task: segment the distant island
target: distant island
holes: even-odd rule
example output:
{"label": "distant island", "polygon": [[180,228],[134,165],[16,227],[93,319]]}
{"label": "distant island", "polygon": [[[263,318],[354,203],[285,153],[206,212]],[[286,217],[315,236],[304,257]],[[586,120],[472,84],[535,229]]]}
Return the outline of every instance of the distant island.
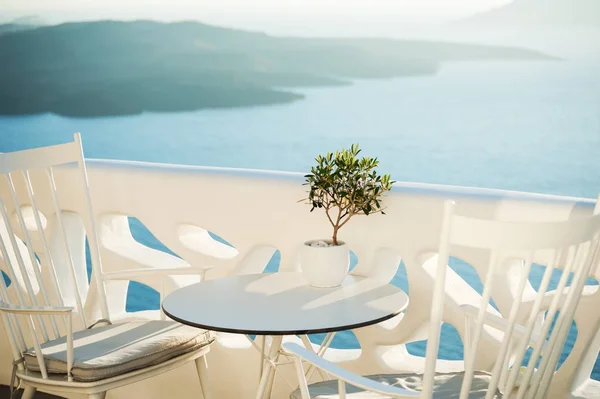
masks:
{"label": "distant island", "polygon": [[196,22],[163,23],[150,21],[100,21],[37,27],[17,25],[0,25],[0,115],[22,115],[52,112],[63,116],[86,117],[129,115],[144,112],[167,112],[286,103],[301,99],[303,95],[293,92],[294,87],[345,85],[357,78],[390,78],[413,75],[433,75],[445,61],[506,60],[550,60],[554,58],[539,52],[518,48],[407,40],[275,37],[262,33],[216,27]]}

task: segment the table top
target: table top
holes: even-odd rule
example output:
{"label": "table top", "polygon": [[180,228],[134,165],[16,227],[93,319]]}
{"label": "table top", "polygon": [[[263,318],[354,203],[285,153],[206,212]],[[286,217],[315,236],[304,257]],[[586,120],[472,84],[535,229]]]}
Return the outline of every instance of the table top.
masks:
{"label": "table top", "polygon": [[168,317],[184,324],[215,331],[245,334],[266,335],[285,335],[306,334],[339,331],[371,325],[388,319],[402,312],[408,306],[408,296],[400,288],[371,278],[348,276],[340,287],[328,288],[316,288],[309,285],[301,273],[293,272],[257,274],[235,276],[201,282],[176,290],[164,299],[162,309]]}

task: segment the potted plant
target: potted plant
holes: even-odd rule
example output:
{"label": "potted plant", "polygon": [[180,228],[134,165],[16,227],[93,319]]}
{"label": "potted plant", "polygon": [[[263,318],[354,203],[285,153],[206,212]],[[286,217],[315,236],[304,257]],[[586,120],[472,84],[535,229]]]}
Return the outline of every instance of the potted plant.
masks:
{"label": "potted plant", "polygon": [[306,241],[301,251],[300,260],[303,274],[310,284],[317,287],[335,287],[341,284],[348,272],[349,266],[349,250],[345,243],[338,239],[339,230],[355,216],[379,213],[384,214],[381,202],[383,194],[391,189],[393,182],[389,174],[379,175],[376,170],[379,163],[378,159],[369,157],[357,158],[361,151],[358,144],[353,144],[350,148],[316,157],[317,164],[311,168],[311,173],[306,175],[305,185],[309,186],[308,196],[305,200],[311,207],[311,212],[317,209],[323,209],[327,218],[333,229],[331,239],[322,239]]}

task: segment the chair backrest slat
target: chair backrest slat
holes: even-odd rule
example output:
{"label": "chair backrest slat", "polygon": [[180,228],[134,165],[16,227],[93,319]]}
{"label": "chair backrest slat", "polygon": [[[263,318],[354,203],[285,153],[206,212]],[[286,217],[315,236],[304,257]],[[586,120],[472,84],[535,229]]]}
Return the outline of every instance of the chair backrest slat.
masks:
{"label": "chair backrest slat", "polygon": [[99,277],[94,280],[96,284],[96,289],[103,300],[100,301],[100,313],[105,320],[109,320],[110,316],[108,310],[108,306],[102,274],[102,260],[100,256],[100,244],[98,238],[98,231],[96,228],[96,221],[94,218],[94,211],[92,205],[92,195],[90,191],[90,185],[87,174],[87,170],[83,156],[83,146],[81,142],[81,135],[75,134],[75,143],[79,150],[77,153],[77,165],[82,173],[83,183],[85,188],[84,195],[86,211],[83,218],[87,218],[87,223],[89,227],[88,232],[88,243],[90,250],[90,256],[92,260],[92,272]]}
{"label": "chair backrest slat", "polygon": [[[62,294],[59,285],[52,253],[45,234],[41,233],[40,236],[42,242],[44,253],[49,265],[50,280],[52,284],[56,300],[60,306],[64,305]],[[23,174],[29,199],[32,205],[34,218],[36,225],[37,231],[43,232],[44,228],[40,216],[40,210],[37,204],[29,172],[27,169]]]}
{"label": "chair backrest slat", "polygon": [[[600,263],[600,215],[561,222],[506,222],[455,215],[452,202],[446,203],[438,256],[438,266],[433,294],[422,397],[430,398],[436,359],[439,342],[440,325],[444,322],[438,291],[445,287],[445,270],[451,255],[463,253],[465,249],[476,250],[486,254],[486,262],[476,266],[484,282],[477,315],[467,325],[465,348],[465,372],[459,397],[463,399],[469,398],[475,373],[481,366],[478,362],[487,345],[495,345],[490,369],[491,373],[486,399],[491,399],[499,393],[519,399],[542,399],[546,397],[570,331],[575,313],[588,278]],[[500,327],[487,326],[490,306],[493,300],[505,321],[500,335],[490,332]],[[528,280],[534,264],[546,266],[536,291]],[[561,273],[555,290],[548,291],[557,271]],[[526,367],[521,366],[529,354]]]}
{"label": "chair backrest slat", "polygon": [[[424,382],[422,390],[422,396],[427,398],[433,396],[433,385],[435,370],[435,366],[439,349],[439,342],[441,330],[441,322],[443,315],[443,307],[445,292],[445,283],[434,285],[434,291],[432,301],[431,321],[428,334],[429,340],[426,349],[426,358],[424,374]],[[445,282],[445,277],[447,268],[446,263],[449,256],[449,252],[448,241],[451,230],[451,226],[453,211],[455,205],[453,201],[447,201],[444,205],[444,216],[441,227],[440,240],[440,245],[436,275],[437,279]]]}
{"label": "chair backrest slat", "polygon": [[[15,358],[19,358],[21,353],[27,349],[26,342],[21,330],[17,326],[18,321],[15,315],[0,312],[2,316],[2,321],[7,327],[9,340],[11,345],[11,349]],[[9,295],[5,280],[0,275],[0,301],[9,302]],[[1,237],[0,238],[0,249],[4,257],[7,252]]]}
{"label": "chair backrest slat", "polygon": [[[15,211],[19,224],[28,252],[32,266],[38,285],[41,296],[43,306],[49,306],[51,305],[44,282],[43,281],[39,265],[34,251],[33,244],[29,230],[27,227],[23,214],[23,209],[18,199],[13,179],[11,173],[8,173],[7,175],[9,189],[14,203]],[[50,336],[43,317],[39,317],[42,335],[45,341],[49,340]],[[58,338],[60,335],[56,321],[54,316],[49,316],[50,322],[53,328],[54,338]]]}
{"label": "chair backrest slat", "polygon": [[[27,320],[33,341],[33,343],[36,354],[42,354],[41,346],[36,333],[36,329],[34,321],[32,316],[25,316],[26,320]],[[43,378],[46,379],[48,378],[47,370],[45,365],[44,356],[36,356],[38,365]]]}
{"label": "chair backrest slat", "polygon": [[[589,250],[587,255],[579,266],[572,283],[563,306],[567,310],[562,310],[556,323],[551,338],[550,336],[549,346],[552,350],[550,356],[545,356],[545,361],[541,363],[536,376],[542,376],[539,384],[533,385],[535,387],[543,387],[538,393],[536,397],[541,398],[545,397],[548,389],[549,382],[553,375],[561,353],[561,350],[565,343],[570,329],[570,323],[581,298],[581,293],[592,268],[598,263],[598,247],[595,246]],[[540,378],[536,378],[535,383]]]}
{"label": "chair backrest slat", "polygon": [[74,143],[77,148],[77,161],[78,167],[81,172],[84,188],[84,195],[86,211],[83,216],[86,220],[89,227],[88,232],[88,241],[92,262],[92,272],[99,277],[95,279],[96,288],[99,294],[102,299],[99,304],[101,314],[103,319],[108,320],[109,316],[108,303],[107,305],[102,269],[101,267],[102,263],[99,243],[93,210],[87,170],[83,153],[83,147],[80,134],[74,134]]}
{"label": "chair backrest slat", "polygon": [[[516,357],[514,361],[515,364],[521,364],[524,359],[526,350],[534,330],[538,315],[541,309],[542,302],[549,286],[553,272],[563,251],[558,250],[544,272],[540,286],[538,290],[538,295],[535,300],[532,309],[524,326],[525,332],[516,349]],[[509,373],[507,364],[501,371],[503,376],[502,384],[512,391],[518,375],[518,369],[513,370]],[[523,378],[522,381],[524,387],[528,385],[533,371],[533,367],[529,378]],[[518,395],[525,395],[525,388],[519,390]],[[542,349],[542,340],[539,340],[538,347]],[[489,387],[495,391],[497,385],[492,385]],[[565,283],[568,275],[564,272]],[[495,368],[494,372],[500,371]]]}
{"label": "chair backrest slat", "polygon": [[[7,228],[10,242],[20,271],[20,275],[23,280],[29,302],[34,306],[39,306],[36,293],[31,282],[30,276],[20,249],[18,245],[16,235],[10,222],[10,218],[4,202],[0,200],[0,212]],[[41,332],[45,342],[49,339],[42,316],[37,315],[36,319],[42,328]],[[15,278],[13,281],[17,282],[15,272],[9,258],[5,258],[10,273],[9,275],[10,279]],[[31,262],[32,269],[36,268],[37,261],[34,256]],[[26,304],[21,295],[21,305]],[[38,288],[39,286],[39,281],[36,281]]]}
{"label": "chair backrest slat", "polygon": [[82,301],[80,287],[77,280],[75,265],[68,241],[67,234],[64,224],[57,191],[56,183],[52,167],[47,169],[47,174],[49,181],[52,201],[59,230],[61,241],[64,247],[69,268],[69,275],[74,288],[74,295],[77,309],[83,325],[87,327],[86,319]]}
{"label": "chair backrest slat", "polygon": [[[6,269],[9,279],[15,284],[14,289],[19,305],[26,305],[25,298],[22,291],[22,287],[17,283],[18,281],[13,265],[13,261],[11,260],[11,256],[5,243],[5,237],[3,237],[0,230],[0,248],[2,256],[7,267]],[[3,224],[6,229],[6,236],[10,236],[12,233],[8,222],[4,222],[7,213],[5,209],[4,204],[0,197],[0,218]],[[19,254],[12,252],[17,262]],[[11,242],[10,238],[6,237],[10,243]]]}
{"label": "chair backrest slat", "polygon": [[475,373],[475,357],[477,353],[477,348],[481,339],[481,335],[483,330],[483,326],[487,310],[489,306],[494,282],[494,277],[498,264],[499,255],[497,249],[492,249],[489,260],[486,278],[476,322],[475,332],[472,335],[472,343],[469,352],[470,359],[465,363],[469,366],[465,368],[465,375],[461,388],[460,399],[465,399],[469,397],[470,385]]}
{"label": "chair backrest slat", "polygon": [[[502,343],[497,357],[502,361],[497,361],[492,372],[492,379],[488,388],[488,392],[495,392],[499,382],[505,384],[507,380],[507,368],[509,361],[509,351],[514,344],[511,339],[505,339]],[[517,291],[517,300],[513,301],[509,314],[506,335],[512,337],[516,324],[518,315],[522,302],[521,303],[522,298],[525,293],[527,278],[520,278],[519,285]],[[529,275],[532,265],[531,255],[529,255],[525,261],[524,274]]]}
{"label": "chair backrest slat", "polygon": [[[19,327],[17,317],[14,315],[8,315],[9,324],[5,325],[14,331],[12,333],[16,336],[14,342],[17,347],[19,353],[26,351],[27,347],[23,332]],[[15,286],[14,290],[18,301],[20,305],[25,305],[24,299],[20,287],[18,286],[16,277],[12,267],[9,266],[7,269],[9,277]],[[2,294],[5,302],[10,303],[10,299],[7,286],[3,277],[0,277],[1,282]],[[9,254],[1,234],[0,235],[0,253],[4,259],[10,259]],[[21,356],[17,356],[15,360],[19,358]]]}
{"label": "chair backrest slat", "polygon": [[[12,327],[13,320],[13,316],[7,314],[3,312],[0,312],[0,319],[7,327],[8,337],[9,343],[11,347],[13,358],[19,358],[21,353],[23,349],[19,350],[20,346],[16,338],[13,326]],[[17,366],[19,370],[23,370],[24,366],[20,363],[18,363]]]}
{"label": "chair backrest slat", "polygon": [[[571,246],[568,251],[566,268],[564,269],[559,281],[550,305],[548,308],[545,319],[550,321],[554,320],[558,310],[560,301],[563,297],[562,293],[564,292],[571,272],[578,256],[581,252],[578,247]],[[519,389],[518,397],[523,398],[526,393],[525,387],[530,384],[536,370],[538,360],[544,348],[544,341],[539,339],[533,347],[533,352],[528,363],[525,376],[522,380],[523,388]],[[544,338],[549,334],[551,326],[551,322],[546,322],[542,327],[540,334],[540,338]],[[511,374],[511,378],[508,383],[508,387],[514,387],[518,376],[516,369]],[[533,397],[535,390],[531,389],[528,393],[529,398]]]}

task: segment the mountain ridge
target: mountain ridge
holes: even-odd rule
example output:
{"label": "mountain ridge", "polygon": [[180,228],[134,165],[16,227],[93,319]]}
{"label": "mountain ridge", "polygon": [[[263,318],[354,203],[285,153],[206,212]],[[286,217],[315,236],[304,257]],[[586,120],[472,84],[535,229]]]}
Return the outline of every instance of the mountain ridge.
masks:
{"label": "mountain ridge", "polygon": [[504,60],[549,60],[554,58],[536,51],[518,48],[410,40],[275,37],[264,33],[226,28],[190,21],[167,23],[143,20],[126,22],[106,21],[68,23],[0,34],[0,51],[6,61],[0,64],[0,115],[14,115],[53,112],[61,115],[86,117],[135,114],[146,111],[161,112],[285,103],[302,99],[302,95],[281,87],[328,86],[348,84],[355,78],[391,78],[404,76],[435,74],[444,62],[499,59]]}

